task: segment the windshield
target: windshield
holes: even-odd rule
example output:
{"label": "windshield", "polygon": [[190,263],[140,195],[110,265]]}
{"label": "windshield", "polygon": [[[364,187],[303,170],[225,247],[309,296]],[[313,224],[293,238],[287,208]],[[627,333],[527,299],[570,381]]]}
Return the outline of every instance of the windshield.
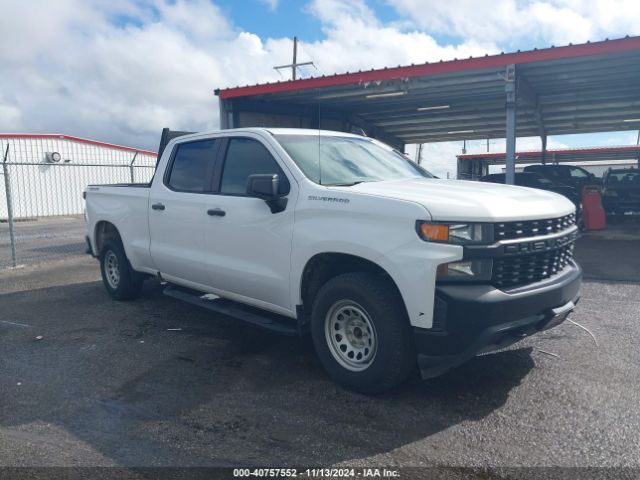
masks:
{"label": "windshield", "polygon": [[415,178],[433,178],[432,174],[408,159],[398,152],[387,146],[368,138],[345,137],[341,136],[297,135],[275,135],[275,137],[306,176],[316,183],[327,186],[352,185],[363,182],[369,182]]}

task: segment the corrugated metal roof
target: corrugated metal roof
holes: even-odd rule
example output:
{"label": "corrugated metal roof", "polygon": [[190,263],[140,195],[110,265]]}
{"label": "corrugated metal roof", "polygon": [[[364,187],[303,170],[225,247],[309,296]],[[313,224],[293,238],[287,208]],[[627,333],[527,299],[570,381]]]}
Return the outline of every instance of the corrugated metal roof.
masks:
{"label": "corrugated metal roof", "polygon": [[59,139],[66,140],[114,149],[140,153],[141,154],[152,155],[156,156],[158,152],[156,152],[130,147],[99,141],[87,139],[79,137],[61,134],[20,134],[0,133],[0,138],[6,139],[17,138],[21,138],[28,139],[32,138],[37,139]]}
{"label": "corrugated metal roof", "polygon": [[299,111],[334,113],[346,118],[356,118],[377,131],[387,134],[403,143],[419,143],[468,139],[505,138],[505,72],[508,65],[515,65],[518,82],[517,136],[553,135],[638,129],[640,125],[640,36],[619,39],[432,63],[382,69],[219,90],[219,97],[233,104],[233,110],[239,112],[284,113]]}
{"label": "corrugated metal roof", "polygon": [[512,52],[493,55],[486,54],[482,57],[475,57],[471,56],[467,59],[439,60],[439,61],[384,68],[317,76],[296,80],[271,82],[217,89],[215,93],[223,99],[281,92],[377,81],[456,72],[468,71],[491,67],[570,58],[631,50],[640,49],[640,37],[625,36],[624,38],[579,44],[569,44],[565,46],[553,46],[546,48]]}

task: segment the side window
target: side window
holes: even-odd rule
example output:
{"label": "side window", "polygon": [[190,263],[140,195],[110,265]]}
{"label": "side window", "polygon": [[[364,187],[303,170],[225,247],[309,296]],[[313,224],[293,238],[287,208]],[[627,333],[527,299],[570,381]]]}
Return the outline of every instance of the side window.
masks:
{"label": "side window", "polygon": [[176,148],[170,172],[167,181],[167,185],[172,189],[185,192],[200,193],[204,192],[208,190],[209,173],[213,167],[213,163],[215,159],[215,155],[216,139],[198,141],[180,144]]}
{"label": "side window", "polygon": [[259,141],[247,138],[231,138],[228,145],[221,178],[220,193],[241,195],[245,195],[249,175],[258,174],[278,174],[280,182],[279,193],[285,195],[290,191],[289,183],[284,173],[270,153]]}

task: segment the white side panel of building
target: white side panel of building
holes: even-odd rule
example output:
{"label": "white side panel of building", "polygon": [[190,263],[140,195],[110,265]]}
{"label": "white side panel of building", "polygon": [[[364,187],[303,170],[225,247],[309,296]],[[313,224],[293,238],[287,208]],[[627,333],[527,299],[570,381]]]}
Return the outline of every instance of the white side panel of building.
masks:
{"label": "white side panel of building", "polygon": [[[18,219],[60,215],[73,215],[82,214],[84,209],[82,194],[88,184],[113,183],[139,183],[148,182],[152,177],[156,160],[156,156],[148,152],[113,146],[103,145],[57,136],[38,137],[18,136],[14,137],[4,136],[0,141],[1,161],[6,157],[6,168],[0,169],[0,220],[7,219],[8,214],[5,187],[5,171],[9,176],[12,198],[13,218]],[[58,152],[61,159],[57,162],[51,162],[52,152]]]}

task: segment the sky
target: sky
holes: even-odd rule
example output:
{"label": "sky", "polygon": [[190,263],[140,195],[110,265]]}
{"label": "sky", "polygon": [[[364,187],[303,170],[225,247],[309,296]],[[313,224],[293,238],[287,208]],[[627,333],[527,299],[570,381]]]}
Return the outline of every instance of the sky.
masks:
{"label": "sky", "polygon": [[[275,71],[272,66],[290,63],[293,35],[300,39],[299,61],[312,60],[316,66],[302,69],[302,76],[325,74],[471,56],[640,34],[640,2],[634,0],[181,0],[2,0],[0,64],[0,132],[61,133],[143,148],[156,149],[162,127],[195,131],[218,128],[218,104],[213,89],[285,79],[288,73]],[[637,132],[551,137],[548,148],[625,144],[636,143]],[[455,155],[461,151],[461,141],[427,145],[424,154],[427,167],[439,176],[455,173]],[[518,150],[540,148],[539,138],[518,138]],[[485,151],[485,141],[468,143],[467,152]],[[504,151],[504,140],[491,140],[491,151]],[[416,147],[408,146],[407,151],[412,155]]]}

